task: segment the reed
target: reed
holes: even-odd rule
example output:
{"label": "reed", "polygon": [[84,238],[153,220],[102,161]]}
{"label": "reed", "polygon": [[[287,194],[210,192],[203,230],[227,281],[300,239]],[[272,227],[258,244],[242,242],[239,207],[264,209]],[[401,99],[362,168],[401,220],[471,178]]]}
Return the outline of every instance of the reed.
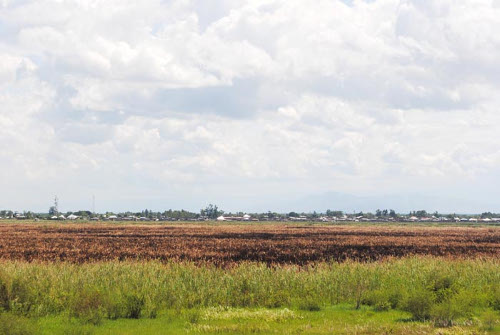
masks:
{"label": "reed", "polygon": [[11,313],[31,317],[55,315],[66,315],[97,323],[104,318],[153,318],[164,311],[218,307],[261,307],[272,308],[283,307],[313,311],[329,306],[341,304],[350,304],[355,308],[365,305],[374,306],[375,310],[399,309],[409,311],[415,319],[444,318],[444,322],[463,317],[470,317],[487,309],[500,309],[500,260],[491,258],[483,259],[452,259],[428,257],[411,257],[367,263],[349,261],[341,263],[319,263],[306,266],[270,266],[259,263],[242,263],[226,269],[208,264],[204,265],[174,262],[120,262],[116,261],[80,264],[7,261],[0,262],[0,308]]}

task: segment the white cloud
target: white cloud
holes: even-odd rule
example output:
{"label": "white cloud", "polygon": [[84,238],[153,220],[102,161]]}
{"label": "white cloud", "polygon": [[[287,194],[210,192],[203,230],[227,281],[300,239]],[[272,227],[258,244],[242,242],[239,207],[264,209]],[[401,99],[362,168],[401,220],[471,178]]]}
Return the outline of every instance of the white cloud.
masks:
{"label": "white cloud", "polygon": [[0,10],[0,137],[2,188],[19,188],[17,195],[0,197],[0,206],[26,208],[44,205],[56,191],[63,194],[71,205],[80,206],[81,199],[93,193],[103,194],[110,208],[153,205],[163,209],[165,201],[196,208],[206,201],[237,195],[249,201],[267,201],[271,209],[277,196],[293,198],[308,193],[335,191],[374,194],[414,192],[437,192],[445,196],[458,194],[486,199],[500,194],[490,186],[499,182],[499,138],[500,38],[496,31],[500,21],[500,8],[487,0],[451,1],[354,1],[349,5],[337,0],[322,0],[312,3],[296,0],[219,1],[210,5],[189,0],[152,1],[42,1],[3,1]]}

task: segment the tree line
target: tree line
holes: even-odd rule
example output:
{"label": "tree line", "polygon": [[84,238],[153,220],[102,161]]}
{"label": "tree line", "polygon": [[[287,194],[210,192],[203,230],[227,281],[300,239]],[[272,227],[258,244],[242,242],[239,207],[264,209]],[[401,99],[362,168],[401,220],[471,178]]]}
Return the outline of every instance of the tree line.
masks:
{"label": "tree line", "polygon": [[290,218],[306,217],[310,219],[316,219],[324,216],[331,217],[341,218],[346,216],[351,217],[362,217],[371,219],[380,218],[386,219],[391,218],[395,219],[406,217],[413,217],[422,218],[431,216],[452,219],[458,216],[464,217],[496,218],[500,217],[500,213],[484,212],[479,215],[458,215],[454,213],[442,214],[436,212],[430,213],[425,210],[417,210],[411,211],[407,214],[398,213],[392,209],[378,209],[373,212],[354,212],[350,213],[339,210],[333,210],[329,209],[324,212],[299,212],[293,211],[286,213],[280,213],[271,211],[250,213],[242,212],[227,212],[220,209],[216,204],[209,204],[198,212],[181,209],[182,210],[175,210],[171,209],[162,211],[157,211],[146,209],[139,211],[114,212],[108,211],[104,213],[93,213],[87,210],[60,212],[53,206],[49,209],[48,213],[38,213],[30,211],[17,212],[10,210],[0,210],[0,218],[12,218],[17,216],[21,216],[27,219],[33,219],[38,218],[43,219],[51,217],[55,215],[62,215],[67,216],[72,214],[81,217],[89,218],[115,215],[121,217],[128,217],[145,218],[153,220],[158,219],[186,220],[201,219],[217,219],[220,215],[231,216],[242,216],[247,213],[253,218],[264,220],[278,220]]}

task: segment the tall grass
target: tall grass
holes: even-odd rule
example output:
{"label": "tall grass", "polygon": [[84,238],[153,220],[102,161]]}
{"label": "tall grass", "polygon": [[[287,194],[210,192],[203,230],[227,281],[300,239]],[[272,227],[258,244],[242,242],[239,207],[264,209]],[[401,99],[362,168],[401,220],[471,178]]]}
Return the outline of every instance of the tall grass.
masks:
{"label": "tall grass", "polygon": [[109,262],[84,264],[56,263],[32,263],[12,261],[0,261],[0,308],[23,316],[40,316],[64,314],[97,323],[103,318],[127,318],[152,317],[165,310],[224,306],[231,307],[285,307],[316,310],[329,305],[348,303],[356,308],[364,304],[374,306],[376,310],[401,309],[409,311],[415,319],[432,319],[444,325],[460,317],[470,317],[485,309],[500,309],[500,261],[493,259],[455,260],[427,257],[415,257],[371,263],[346,262],[342,263],[321,263],[307,267],[289,266],[269,267],[263,264],[243,263],[228,269],[222,269],[210,265],[200,266],[189,263],[131,262]]}

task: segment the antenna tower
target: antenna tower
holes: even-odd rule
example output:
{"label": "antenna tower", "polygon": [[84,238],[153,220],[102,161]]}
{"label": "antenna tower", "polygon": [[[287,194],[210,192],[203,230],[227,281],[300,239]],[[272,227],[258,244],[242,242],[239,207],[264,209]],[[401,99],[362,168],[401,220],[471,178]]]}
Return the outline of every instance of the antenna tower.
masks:
{"label": "antenna tower", "polygon": [[58,214],[59,213],[58,208],[58,199],[57,194],[54,199],[54,209],[56,214]]}

